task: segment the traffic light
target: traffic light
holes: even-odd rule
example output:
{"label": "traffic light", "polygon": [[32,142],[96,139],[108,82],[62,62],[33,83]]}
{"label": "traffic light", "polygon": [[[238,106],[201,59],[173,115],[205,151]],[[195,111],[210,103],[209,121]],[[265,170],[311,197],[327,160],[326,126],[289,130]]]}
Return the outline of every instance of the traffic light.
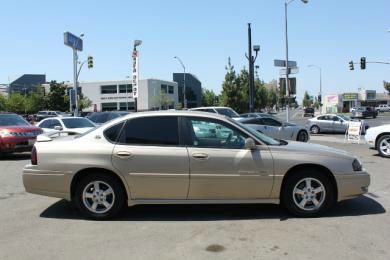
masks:
{"label": "traffic light", "polygon": [[365,57],[361,57],[360,64],[360,66],[362,70],[366,69],[366,58]]}
{"label": "traffic light", "polygon": [[93,67],[93,57],[92,56],[88,56],[87,60],[88,64],[88,69],[94,68]]}
{"label": "traffic light", "polygon": [[318,95],[317,99],[318,103],[321,103],[322,99],[321,101],[321,95]]}
{"label": "traffic light", "polygon": [[354,68],[353,61],[351,61],[350,60],[349,65],[350,70],[354,70]]}

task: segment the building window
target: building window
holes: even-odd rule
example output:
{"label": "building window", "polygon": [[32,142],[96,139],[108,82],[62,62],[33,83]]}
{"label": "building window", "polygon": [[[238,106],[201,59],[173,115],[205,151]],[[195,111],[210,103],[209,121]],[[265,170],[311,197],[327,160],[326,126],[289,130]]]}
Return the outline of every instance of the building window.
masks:
{"label": "building window", "polygon": [[124,85],[119,85],[119,93],[132,93],[132,84],[122,84]]}
{"label": "building window", "polygon": [[117,107],[117,103],[115,102],[111,102],[113,103],[102,103],[101,106],[101,111],[111,111],[119,109]]}
{"label": "building window", "polygon": [[167,91],[167,85],[163,84],[161,86],[161,93],[165,93],[166,95]]}
{"label": "building window", "polygon": [[134,110],[135,110],[135,106],[134,102],[128,102],[126,107],[126,102],[120,102],[119,104],[119,108],[121,111]]}
{"label": "building window", "polygon": [[101,88],[101,94],[117,94],[117,85],[102,85]]}
{"label": "building window", "polygon": [[172,86],[168,86],[168,93],[170,94],[174,94],[174,87]]}

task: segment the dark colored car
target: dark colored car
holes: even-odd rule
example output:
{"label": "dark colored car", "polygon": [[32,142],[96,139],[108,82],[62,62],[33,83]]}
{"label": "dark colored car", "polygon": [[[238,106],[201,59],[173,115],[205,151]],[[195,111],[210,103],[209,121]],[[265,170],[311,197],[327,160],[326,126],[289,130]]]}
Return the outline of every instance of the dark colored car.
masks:
{"label": "dark colored car", "polygon": [[21,152],[31,151],[34,144],[36,140],[37,135],[42,133],[41,129],[30,124],[22,117],[16,114],[10,113],[0,113],[0,154],[4,153]]}
{"label": "dark colored car", "polygon": [[309,108],[305,108],[304,111],[304,117],[309,116],[314,117],[314,108],[308,107]]}
{"label": "dark colored car", "polygon": [[129,114],[129,112],[123,111],[111,111],[109,112],[94,112],[87,116],[87,118],[93,122],[98,125],[102,124],[116,118]]}
{"label": "dark colored car", "polygon": [[378,111],[373,107],[357,107],[352,113],[351,118],[365,118],[369,117],[376,118],[378,114]]}

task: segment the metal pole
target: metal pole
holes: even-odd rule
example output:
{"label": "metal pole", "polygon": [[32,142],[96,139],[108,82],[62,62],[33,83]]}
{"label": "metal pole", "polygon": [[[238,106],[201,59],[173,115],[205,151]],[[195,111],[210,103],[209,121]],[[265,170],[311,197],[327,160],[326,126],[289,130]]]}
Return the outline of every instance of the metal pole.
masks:
{"label": "metal pole", "polygon": [[183,95],[184,101],[183,99],[184,103],[184,107],[186,110],[187,106],[186,93],[186,70],[184,65],[182,63],[184,72],[183,85],[184,85],[183,88],[183,93],[184,91]]}
{"label": "metal pole", "polygon": [[253,84],[252,80],[252,76],[253,70],[252,71],[253,61],[252,53],[251,32],[251,23],[248,23],[248,51],[249,69],[249,112],[254,112],[253,109],[253,102],[252,97],[253,97],[252,93],[253,89],[252,83]]}
{"label": "metal pole", "polygon": [[285,2],[285,34],[286,52],[286,65],[285,63],[286,69],[286,95],[287,99],[286,106],[286,121],[289,122],[289,77],[288,58],[288,25],[287,12],[287,8],[288,4],[289,3]]}
{"label": "metal pole", "polygon": [[127,91],[128,84],[125,83],[126,93],[126,111],[128,111],[128,89]]}
{"label": "metal pole", "polygon": [[319,66],[320,72],[320,95],[321,99],[320,104],[320,114],[322,114],[322,99],[323,101],[322,92],[322,70]]}
{"label": "metal pole", "polygon": [[78,103],[77,96],[78,98],[77,91],[77,62],[78,58],[77,55],[77,51],[74,45],[73,50],[73,58],[74,76],[74,90],[75,102],[74,117],[78,116]]}

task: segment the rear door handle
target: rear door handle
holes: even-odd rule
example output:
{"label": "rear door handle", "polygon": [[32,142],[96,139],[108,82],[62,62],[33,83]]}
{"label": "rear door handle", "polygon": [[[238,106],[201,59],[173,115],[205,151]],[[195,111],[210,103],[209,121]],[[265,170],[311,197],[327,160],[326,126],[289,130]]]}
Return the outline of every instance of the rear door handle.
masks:
{"label": "rear door handle", "polygon": [[193,152],[192,157],[196,159],[203,160],[208,159],[209,155],[205,153],[194,153]]}
{"label": "rear door handle", "polygon": [[127,151],[117,151],[115,155],[120,158],[123,159],[130,158],[132,155],[132,153]]}

